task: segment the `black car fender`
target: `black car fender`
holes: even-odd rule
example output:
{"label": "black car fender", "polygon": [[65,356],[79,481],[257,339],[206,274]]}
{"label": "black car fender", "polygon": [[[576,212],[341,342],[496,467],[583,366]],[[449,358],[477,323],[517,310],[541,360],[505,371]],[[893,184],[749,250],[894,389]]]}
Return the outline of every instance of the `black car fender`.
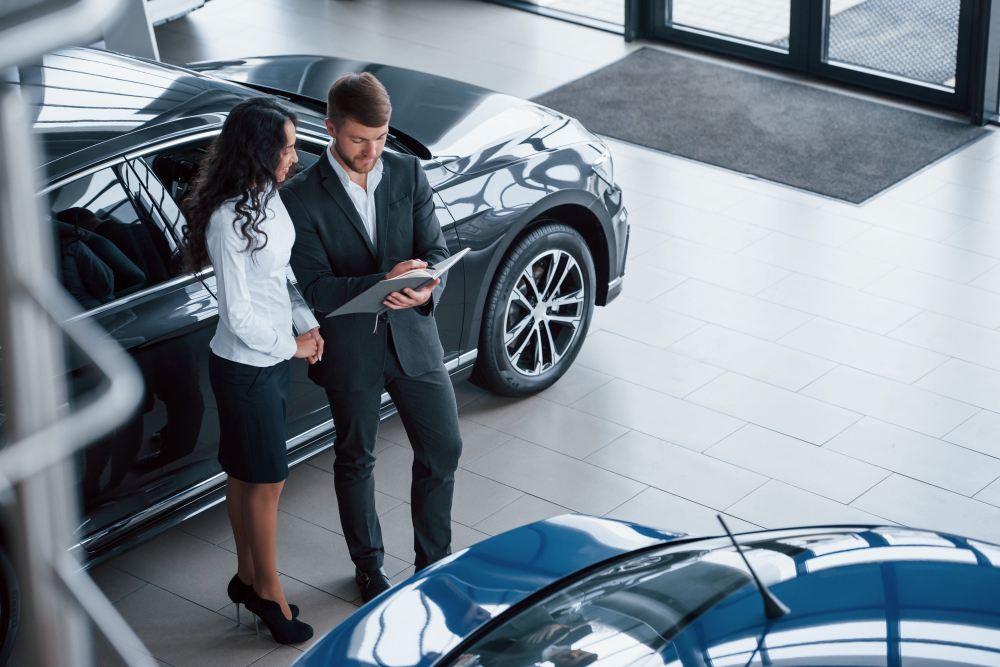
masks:
{"label": "black car fender", "polygon": [[[484,279],[480,281],[476,297],[467,301],[467,307],[471,306],[473,312],[466,311],[466,321],[471,323],[465,348],[473,349],[478,343],[486,301],[500,264],[509,249],[525,234],[541,220],[557,220],[574,228],[583,236],[591,250],[595,266],[597,287],[596,305],[606,305],[610,276],[617,275],[617,242],[611,217],[603,202],[592,193],[585,190],[563,190],[546,195],[517,215],[517,219],[509,227],[506,234],[486,248],[472,248],[474,253],[480,254],[479,262],[483,262],[482,255],[488,256],[486,266],[479,269]],[[463,237],[462,221],[458,226],[458,234],[464,245],[468,242]],[[485,211],[476,214],[473,218],[480,218],[491,212]]]}

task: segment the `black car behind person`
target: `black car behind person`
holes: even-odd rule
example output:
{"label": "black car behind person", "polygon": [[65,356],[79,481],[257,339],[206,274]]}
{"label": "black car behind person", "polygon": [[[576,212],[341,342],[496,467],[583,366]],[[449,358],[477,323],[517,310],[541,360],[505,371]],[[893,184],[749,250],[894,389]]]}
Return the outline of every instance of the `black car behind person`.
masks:
{"label": "black car behind person", "polygon": [[[344,71],[371,71],[385,84],[395,104],[387,150],[417,156],[434,191],[436,212],[451,253],[470,247],[469,256],[453,270],[436,314],[446,365],[455,382],[468,378],[491,391],[511,396],[528,396],[554,383],[572,363],[586,335],[594,307],[607,304],[621,290],[629,225],[607,147],[576,121],[529,102],[443,78],[375,64],[312,56],[291,56],[196,64],[187,69],[82,47],[45,56],[40,64],[4,74],[31,104],[33,130],[43,151],[40,200],[55,234],[61,224],[70,244],[94,254],[90,273],[106,278],[79,316],[98,322],[137,361],[146,384],[141,407],[129,421],[78,457],[78,479],[84,510],[77,537],[84,561],[96,564],[219,502],[224,479],[217,460],[218,422],[207,373],[207,352],[217,315],[212,271],[194,277],[184,272],[177,247],[183,220],[179,208],[206,148],[235,103],[262,92],[277,95],[298,114],[301,167],[317,160],[328,140],[323,124],[326,88]],[[323,390],[308,380],[304,361],[293,366],[286,439],[292,465],[332,445],[333,426]],[[99,374],[69,349],[71,396],[80,402],[99,388]],[[383,417],[393,413],[391,402],[383,395]]]}

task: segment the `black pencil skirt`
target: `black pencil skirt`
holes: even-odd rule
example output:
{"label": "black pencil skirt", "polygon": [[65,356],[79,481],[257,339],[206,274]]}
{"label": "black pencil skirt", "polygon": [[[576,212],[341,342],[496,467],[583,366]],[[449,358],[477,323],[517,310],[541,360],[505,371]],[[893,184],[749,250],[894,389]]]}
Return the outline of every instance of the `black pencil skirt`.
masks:
{"label": "black pencil skirt", "polygon": [[283,361],[271,367],[259,367],[231,361],[212,353],[209,360],[209,375],[218,410],[220,424],[219,461],[224,471],[233,478],[248,483],[276,483],[285,480],[288,475],[285,428],[288,398],[290,361]]}

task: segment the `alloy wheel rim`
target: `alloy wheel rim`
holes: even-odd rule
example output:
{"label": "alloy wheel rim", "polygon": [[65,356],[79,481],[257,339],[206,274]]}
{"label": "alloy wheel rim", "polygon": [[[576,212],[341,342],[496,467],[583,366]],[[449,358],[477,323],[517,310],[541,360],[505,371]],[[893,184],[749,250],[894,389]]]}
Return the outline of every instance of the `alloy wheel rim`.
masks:
{"label": "alloy wheel rim", "polygon": [[539,376],[554,367],[572,348],[579,336],[586,305],[586,285],[578,262],[566,251],[557,249],[547,251],[535,257],[519,275],[507,301],[504,317],[504,349],[511,366],[522,375]]}

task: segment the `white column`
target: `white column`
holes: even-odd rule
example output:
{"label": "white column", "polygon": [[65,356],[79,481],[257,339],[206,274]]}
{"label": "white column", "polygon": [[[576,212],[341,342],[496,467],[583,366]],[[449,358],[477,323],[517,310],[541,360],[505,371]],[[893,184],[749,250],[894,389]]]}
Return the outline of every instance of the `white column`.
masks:
{"label": "white column", "polygon": [[159,60],[159,54],[155,34],[148,15],[147,0],[126,0],[124,10],[118,22],[105,28],[104,33],[106,48],[110,50],[155,60]]}

